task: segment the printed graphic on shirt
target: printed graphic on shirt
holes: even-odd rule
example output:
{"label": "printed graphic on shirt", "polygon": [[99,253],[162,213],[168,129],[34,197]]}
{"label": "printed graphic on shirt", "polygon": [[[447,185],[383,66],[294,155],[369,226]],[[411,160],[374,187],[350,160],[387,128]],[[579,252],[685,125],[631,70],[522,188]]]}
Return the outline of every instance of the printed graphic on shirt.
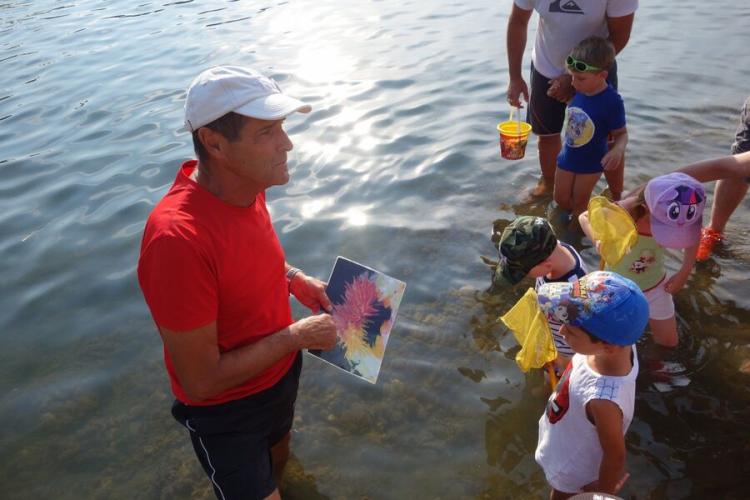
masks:
{"label": "printed graphic on shirt", "polygon": [[555,0],[550,4],[549,8],[549,12],[565,13],[576,14],[584,14],[583,10],[581,9],[575,1],[571,0],[565,0],[563,4],[563,0]]}
{"label": "printed graphic on shirt", "polygon": [[566,111],[563,127],[565,144],[569,147],[577,148],[584,146],[590,142],[594,135],[595,129],[595,124],[584,110],[580,108],[569,106]]}
{"label": "printed graphic on shirt", "polygon": [[570,383],[570,373],[573,368],[573,361],[569,361],[564,373],[557,384],[557,386],[547,402],[547,407],[545,411],[550,424],[555,424],[563,418],[568,411],[570,404],[570,396],[568,390]]}
{"label": "printed graphic on shirt", "polygon": [[655,262],[655,256],[653,251],[649,250],[644,250],[640,255],[638,259],[631,263],[629,270],[634,273],[638,274],[646,272],[649,268],[651,264]]}

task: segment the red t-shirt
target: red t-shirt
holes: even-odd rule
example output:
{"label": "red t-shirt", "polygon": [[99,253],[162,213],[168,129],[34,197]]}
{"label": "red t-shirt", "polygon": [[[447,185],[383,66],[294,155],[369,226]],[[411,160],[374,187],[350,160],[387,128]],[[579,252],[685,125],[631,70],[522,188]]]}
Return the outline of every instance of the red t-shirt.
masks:
{"label": "red t-shirt", "polygon": [[[265,193],[261,193],[250,207],[239,207],[225,203],[189,178],[197,163],[193,159],[183,164],[172,187],[151,213],[145,228],[138,267],[139,283],[156,325],[175,331],[188,331],[216,321],[219,351],[225,352],[254,342],[286,327],[292,322],[287,282],[285,276],[285,257],[265,204]],[[174,396],[186,404],[211,405],[241,398],[273,386],[290,368],[297,353],[291,353],[255,377],[208,400],[192,401],[185,393],[175,373],[172,362],[165,348],[164,357]]]}

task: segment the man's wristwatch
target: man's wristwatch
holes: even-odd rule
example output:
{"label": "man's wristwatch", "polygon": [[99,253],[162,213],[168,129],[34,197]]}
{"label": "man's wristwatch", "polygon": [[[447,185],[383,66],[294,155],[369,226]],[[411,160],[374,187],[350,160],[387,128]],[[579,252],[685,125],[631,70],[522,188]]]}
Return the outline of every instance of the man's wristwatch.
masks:
{"label": "man's wristwatch", "polygon": [[301,270],[297,268],[293,267],[291,267],[287,270],[286,274],[286,278],[289,292],[291,293],[291,285],[294,278],[297,274],[301,272]]}

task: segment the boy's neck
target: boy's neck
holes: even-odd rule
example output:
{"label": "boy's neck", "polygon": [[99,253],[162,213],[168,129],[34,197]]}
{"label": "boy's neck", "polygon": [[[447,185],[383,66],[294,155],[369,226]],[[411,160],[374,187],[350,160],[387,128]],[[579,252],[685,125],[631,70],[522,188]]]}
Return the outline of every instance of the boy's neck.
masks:
{"label": "boy's neck", "polygon": [[610,376],[625,376],[629,374],[633,367],[633,361],[632,357],[633,351],[631,346],[615,346],[609,345],[607,350],[596,354],[588,355],[586,361],[589,367],[601,375]]}
{"label": "boy's neck", "polygon": [[558,279],[571,271],[576,265],[576,260],[572,253],[559,242],[558,242],[549,259],[550,265],[550,270],[546,277],[551,280]]}
{"label": "boy's neck", "polygon": [[604,79],[602,79],[601,84],[593,91],[589,93],[584,93],[584,95],[589,96],[589,97],[594,96],[604,91],[609,86],[608,82]]}

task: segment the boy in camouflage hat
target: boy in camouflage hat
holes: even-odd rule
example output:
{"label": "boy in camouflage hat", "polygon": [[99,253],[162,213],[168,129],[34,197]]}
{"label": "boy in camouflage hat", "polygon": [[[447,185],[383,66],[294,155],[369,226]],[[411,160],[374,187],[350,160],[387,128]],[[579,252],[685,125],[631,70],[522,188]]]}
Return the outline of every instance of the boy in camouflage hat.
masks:
{"label": "boy in camouflage hat", "polygon": [[[558,240],[549,222],[545,218],[530,216],[521,216],[508,225],[502,233],[498,246],[500,261],[496,269],[493,280],[496,285],[515,285],[528,276],[536,279],[535,288],[538,292],[539,287],[546,283],[557,282],[575,282],[587,273],[579,253],[570,245]],[[562,322],[560,318],[549,317],[548,322],[558,354],[555,364],[555,369],[558,374],[564,370],[574,353],[560,333]]]}

